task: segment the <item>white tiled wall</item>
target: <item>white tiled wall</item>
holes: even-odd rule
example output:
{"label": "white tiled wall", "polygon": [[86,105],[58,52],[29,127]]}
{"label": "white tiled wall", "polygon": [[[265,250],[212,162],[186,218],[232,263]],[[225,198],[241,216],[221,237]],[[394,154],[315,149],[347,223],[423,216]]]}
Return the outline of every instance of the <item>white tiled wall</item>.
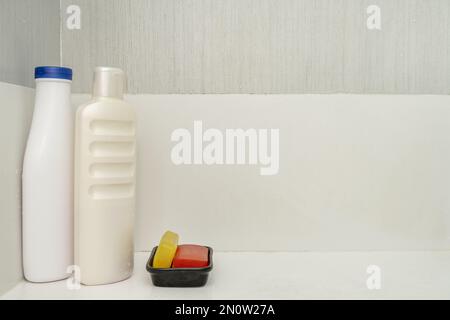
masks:
{"label": "white tiled wall", "polygon": [[0,295],[7,289],[13,286],[22,276],[21,241],[21,181],[23,154],[33,110],[34,90],[20,86],[8,84],[0,82],[0,146],[1,150],[0,167],[0,252],[1,256],[0,261]]}
{"label": "white tiled wall", "polygon": [[[218,250],[295,250],[390,250],[449,249],[450,242],[450,96],[332,95],[131,95],[126,98],[136,106],[138,117],[138,200],[136,226],[136,250],[149,250],[158,240],[164,230],[171,229],[180,233],[182,242],[206,243]],[[194,120],[202,120],[204,128],[232,129],[239,128],[280,128],[280,167],[278,176],[260,176],[258,166],[185,165],[175,166],[169,157],[175,143],[170,140],[172,131],[178,128],[188,128],[192,133]],[[89,97],[85,95],[74,95],[75,106]]]}

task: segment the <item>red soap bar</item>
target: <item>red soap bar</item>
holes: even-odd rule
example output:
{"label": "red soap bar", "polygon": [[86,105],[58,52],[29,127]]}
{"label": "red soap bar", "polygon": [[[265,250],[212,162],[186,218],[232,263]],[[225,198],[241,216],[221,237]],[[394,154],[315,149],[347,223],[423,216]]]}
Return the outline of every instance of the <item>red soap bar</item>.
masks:
{"label": "red soap bar", "polygon": [[178,245],[176,253],[172,263],[172,268],[198,268],[207,267],[209,263],[208,254],[208,248],[203,246],[185,244],[187,245]]}

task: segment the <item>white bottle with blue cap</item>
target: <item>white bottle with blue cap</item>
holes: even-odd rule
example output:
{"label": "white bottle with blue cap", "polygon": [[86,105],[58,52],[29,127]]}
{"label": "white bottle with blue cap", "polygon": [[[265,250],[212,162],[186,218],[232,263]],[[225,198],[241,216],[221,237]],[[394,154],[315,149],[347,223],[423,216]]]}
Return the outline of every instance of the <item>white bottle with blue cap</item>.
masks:
{"label": "white bottle with blue cap", "polygon": [[26,279],[33,282],[47,282],[67,278],[68,267],[73,265],[73,161],[74,135],[74,116],[70,99],[71,91],[72,69],[63,67],[38,67],[35,69],[36,91],[34,113],[24,158],[22,182],[23,246],[23,260],[24,274]]}

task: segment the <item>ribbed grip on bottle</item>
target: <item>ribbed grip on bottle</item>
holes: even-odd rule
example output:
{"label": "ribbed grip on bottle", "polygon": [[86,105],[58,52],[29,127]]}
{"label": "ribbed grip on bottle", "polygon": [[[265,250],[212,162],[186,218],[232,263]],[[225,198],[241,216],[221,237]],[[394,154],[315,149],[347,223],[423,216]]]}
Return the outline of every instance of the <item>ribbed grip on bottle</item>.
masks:
{"label": "ribbed grip on bottle", "polygon": [[93,97],[105,97],[123,99],[125,88],[125,76],[124,71],[118,68],[106,67],[97,67],[94,74]]}

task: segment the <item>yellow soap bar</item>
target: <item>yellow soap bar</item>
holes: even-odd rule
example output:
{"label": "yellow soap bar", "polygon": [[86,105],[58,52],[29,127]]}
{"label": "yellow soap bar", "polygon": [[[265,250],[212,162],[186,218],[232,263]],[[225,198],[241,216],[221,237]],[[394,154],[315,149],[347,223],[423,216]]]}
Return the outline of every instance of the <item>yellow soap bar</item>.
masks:
{"label": "yellow soap bar", "polygon": [[153,260],[153,268],[170,268],[176,252],[178,243],[179,236],[175,233],[170,231],[166,231],[161,239]]}

